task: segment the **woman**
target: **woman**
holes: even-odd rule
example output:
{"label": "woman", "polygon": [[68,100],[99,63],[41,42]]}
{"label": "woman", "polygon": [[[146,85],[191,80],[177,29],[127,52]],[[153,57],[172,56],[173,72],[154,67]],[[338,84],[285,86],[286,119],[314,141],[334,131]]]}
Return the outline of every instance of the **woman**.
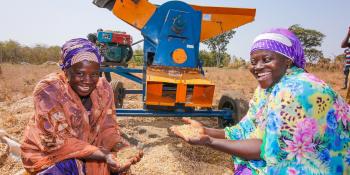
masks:
{"label": "woman", "polygon": [[193,144],[206,145],[233,155],[235,166],[235,174],[350,174],[350,149],[349,144],[350,136],[350,109],[343,99],[332,90],[327,84],[305,71],[305,61],[302,47],[297,37],[291,32],[285,29],[274,29],[256,37],[252,45],[250,71],[257,80],[259,85],[255,91],[247,114],[237,125],[223,129],[225,130],[207,128],[197,121],[187,119],[183,121],[200,129],[199,137],[186,138],[182,136],[175,127],[171,127],[175,133],[189,143]]}
{"label": "woman", "polygon": [[35,114],[28,125],[24,134],[24,139],[21,147],[23,164],[25,169],[32,174],[89,174],[94,175],[96,174],[107,175],[111,172],[120,172],[130,167],[130,165],[140,160],[141,154],[130,160],[123,166],[118,163],[110,152],[117,144],[127,144],[121,137],[118,126],[115,119],[115,112],[113,94],[111,87],[104,78],[99,78],[99,69],[101,61],[101,57],[97,49],[92,43],[85,39],[78,38],[66,42],[62,47],[61,65],[63,72],[49,75],[38,83],[33,93],[34,97]]}

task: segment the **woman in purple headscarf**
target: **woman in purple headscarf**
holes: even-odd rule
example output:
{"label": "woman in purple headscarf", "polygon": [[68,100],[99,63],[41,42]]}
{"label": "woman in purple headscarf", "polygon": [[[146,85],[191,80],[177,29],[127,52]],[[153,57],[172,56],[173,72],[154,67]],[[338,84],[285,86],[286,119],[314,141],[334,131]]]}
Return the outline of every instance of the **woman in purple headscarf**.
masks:
{"label": "woman in purple headscarf", "polygon": [[62,47],[61,64],[63,72],[51,74],[39,82],[35,89],[33,94],[34,98],[35,114],[25,130],[23,142],[21,148],[23,165],[29,174],[50,175],[79,175],[83,174],[92,175],[108,175],[112,172],[120,172],[130,167],[131,164],[139,161],[142,154],[137,155],[124,164],[120,164],[110,152],[116,149],[116,145],[122,144],[128,144],[120,136],[119,128],[116,121],[114,102],[112,89],[108,82],[103,78],[99,78],[99,72],[100,64],[102,60],[97,48],[89,40],[78,38],[67,41]]}
{"label": "woman in purple headscarf", "polygon": [[350,108],[336,92],[324,82],[313,75],[305,71],[305,61],[302,47],[298,38],[291,32],[286,29],[274,29],[257,36],[254,41],[251,51],[251,59],[250,71],[257,80],[259,85],[255,91],[247,114],[236,126],[228,127],[223,130],[207,128],[197,121],[189,119],[183,120],[200,130],[200,135],[196,137],[186,138],[173,126],[172,130],[190,144],[206,145],[233,155],[235,166],[235,174],[335,174],[350,174]]}

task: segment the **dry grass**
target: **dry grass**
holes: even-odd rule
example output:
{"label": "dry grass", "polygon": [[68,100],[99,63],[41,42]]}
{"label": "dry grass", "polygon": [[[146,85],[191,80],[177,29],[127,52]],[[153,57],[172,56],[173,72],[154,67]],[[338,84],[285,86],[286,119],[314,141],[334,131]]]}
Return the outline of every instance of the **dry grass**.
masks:
{"label": "dry grass", "polygon": [[6,160],[8,156],[9,146],[7,144],[3,143],[0,142],[0,166],[4,164],[2,163],[6,161],[4,160]]}
{"label": "dry grass", "polygon": [[0,102],[12,100],[17,100],[28,96],[32,94],[33,89],[38,81],[43,77],[49,73],[59,71],[59,67],[52,65],[30,65],[8,64],[0,64],[2,72],[0,75]]}
{"label": "dry grass", "polygon": [[[29,65],[7,64],[0,64],[2,75],[0,72],[0,102],[9,101],[9,100],[14,101],[31,95],[34,87],[40,79],[49,73],[61,71],[57,65]],[[238,69],[222,68],[205,68],[206,77],[211,80],[216,84],[215,97],[216,103],[224,91],[230,91],[230,90],[239,92],[247,99],[249,99],[253,93],[257,83],[253,76],[249,72],[248,70],[242,67]],[[343,79],[342,70],[336,71],[325,71],[322,69],[310,68],[310,72],[321,78],[329,84],[344,97],[345,95],[345,90],[341,90]],[[123,82],[125,87],[133,89],[141,88],[141,86],[117,75],[112,75],[113,79],[117,79]],[[136,101],[140,99],[133,96],[126,100]]]}
{"label": "dry grass", "polygon": [[12,158],[9,156],[3,163],[0,167],[0,171],[2,175],[13,175],[17,173],[19,171],[23,169],[22,164],[17,162],[19,161]]}

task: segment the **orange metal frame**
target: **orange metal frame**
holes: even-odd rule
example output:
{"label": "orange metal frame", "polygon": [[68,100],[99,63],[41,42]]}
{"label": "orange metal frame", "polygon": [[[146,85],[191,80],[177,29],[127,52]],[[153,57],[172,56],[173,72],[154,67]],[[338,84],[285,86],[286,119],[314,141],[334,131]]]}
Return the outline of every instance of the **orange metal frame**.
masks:
{"label": "orange metal frame", "polygon": [[206,40],[221,34],[238,27],[253,21],[255,16],[256,11],[255,9],[243,8],[237,8],[215,7],[211,7],[192,5],[193,8],[197,10],[202,11],[202,20],[201,35],[200,39],[201,41]]}
{"label": "orange metal frame", "polygon": [[[206,40],[248,23],[253,21],[256,13],[256,9],[244,8],[238,8],[216,7],[208,7],[204,6],[190,5],[195,9],[201,11],[203,16],[202,21],[201,34],[200,41]],[[148,0],[140,0],[136,3],[131,0],[117,0],[113,9],[114,15],[131,25],[141,30],[147,22],[151,17],[157,8],[156,6],[148,2]]]}
{"label": "orange metal frame", "polygon": [[[186,106],[191,107],[212,107],[212,103],[215,87],[215,85],[210,81],[206,79],[197,71],[189,71],[180,69],[172,68],[170,72],[175,75],[170,74],[164,69],[168,69],[166,67],[156,68],[151,67],[147,70],[146,93],[146,104],[149,105],[172,106],[175,106],[176,103],[182,103]],[[176,91],[164,91],[163,88],[166,84],[171,84],[176,87]],[[193,90],[191,91],[188,90],[188,86],[193,86]]]}
{"label": "orange metal frame", "polygon": [[136,3],[131,0],[117,0],[112,10],[113,14],[122,20],[140,30],[141,30],[155,11],[157,7],[146,0],[140,0]]}

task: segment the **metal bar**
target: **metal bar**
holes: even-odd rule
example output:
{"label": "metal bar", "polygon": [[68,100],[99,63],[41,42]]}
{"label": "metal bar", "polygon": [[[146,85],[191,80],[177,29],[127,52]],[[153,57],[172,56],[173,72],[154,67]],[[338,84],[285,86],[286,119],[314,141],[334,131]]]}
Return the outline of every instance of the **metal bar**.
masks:
{"label": "metal bar", "polygon": [[122,73],[118,72],[117,74],[126,78],[135,82],[139,84],[142,84],[142,79],[132,74],[128,73]]}
{"label": "metal bar", "polygon": [[196,110],[188,112],[170,111],[157,111],[153,110],[137,109],[116,109],[117,116],[123,117],[125,116],[134,117],[138,116],[139,117],[218,117],[231,118],[232,112],[227,110]]}
{"label": "metal bar", "polygon": [[[146,100],[146,84],[147,70],[147,66],[148,62],[147,64],[148,54],[146,52],[145,48],[144,50],[144,55],[143,59],[145,60],[143,60],[144,64],[143,62],[142,77],[142,91],[143,89],[142,96],[142,102],[145,102]],[[146,103],[143,103],[143,108],[147,107],[146,106]]]}
{"label": "metal bar", "polygon": [[143,70],[142,69],[130,68],[126,68],[119,66],[115,66],[117,67],[102,67],[99,69],[103,72],[113,72],[118,73],[116,72],[131,73],[143,73]]}
{"label": "metal bar", "polygon": [[143,73],[143,70],[141,69],[139,69],[125,68],[118,66],[113,68],[109,67],[100,68],[100,72],[112,72],[124,77],[137,83],[142,84],[142,79],[130,73]]}
{"label": "metal bar", "polygon": [[135,45],[144,41],[144,39],[142,39],[136,42],[131,44],[131,46]]}
{"label": "metal bar", "polygon": [[142,94],[143,93],[141,89],[125,89],[124,93],[125,91],[125,94]]}
{"label": "metal bar", "polygon": [[130,73],[143,73],[143,70],[142,69],[132,68],[117,67],[115,68],[119,71],[122,71]]}

